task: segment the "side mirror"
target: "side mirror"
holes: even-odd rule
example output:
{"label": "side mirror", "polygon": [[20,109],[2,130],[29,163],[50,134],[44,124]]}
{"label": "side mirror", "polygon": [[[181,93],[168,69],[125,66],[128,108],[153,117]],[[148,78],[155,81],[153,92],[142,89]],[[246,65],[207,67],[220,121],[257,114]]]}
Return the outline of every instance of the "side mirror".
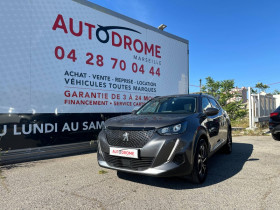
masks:
{"label": "side mirror", "polygon": [[136,115],[137,110],[134,110],[130,113],[134,115],[135,113]]}
{"label": "side mirror", "polygon": [[208,116],[213,116],[218,114],[219,112],[220,111],[216,108],[208,108],[203,112]]}

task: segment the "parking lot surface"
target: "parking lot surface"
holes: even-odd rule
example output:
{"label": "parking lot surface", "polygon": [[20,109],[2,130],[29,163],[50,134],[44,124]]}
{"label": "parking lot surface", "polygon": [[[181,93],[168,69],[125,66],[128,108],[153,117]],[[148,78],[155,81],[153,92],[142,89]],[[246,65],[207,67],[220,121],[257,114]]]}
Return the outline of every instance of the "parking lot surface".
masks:
{"label": "parking lot surface", "polygon": [[0,182],[0,209],[121,209],[280,209],[280,142],[274,141],[271,136],[233,137],[233,151],[232,155],[216,154],[209,161],[209,172],[206,182],[199,186],[179,178],[158,178],[126,174],[119,174],[115,171],[100,168],[97,163],[96,153],[25,163],[6,166],[2,167]]}

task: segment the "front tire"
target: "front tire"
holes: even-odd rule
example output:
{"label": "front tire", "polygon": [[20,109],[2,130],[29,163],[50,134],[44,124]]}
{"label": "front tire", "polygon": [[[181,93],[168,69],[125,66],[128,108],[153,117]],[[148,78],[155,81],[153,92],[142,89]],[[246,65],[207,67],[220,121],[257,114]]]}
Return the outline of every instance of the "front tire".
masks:
{"label": "front tire", "polygon": [[280,133],[272,133],[272,136],[274,140],[279,141],[280,141]]}
{"label": "front tire", "polygon": [[195,155],[193,167],[192,177],[192,181],[195,183],[200,184],[204,182],[207,176],[208,170],[207,166],[208,154],[207,145],[205,140],[204,139],[200,139],[198,143]]}

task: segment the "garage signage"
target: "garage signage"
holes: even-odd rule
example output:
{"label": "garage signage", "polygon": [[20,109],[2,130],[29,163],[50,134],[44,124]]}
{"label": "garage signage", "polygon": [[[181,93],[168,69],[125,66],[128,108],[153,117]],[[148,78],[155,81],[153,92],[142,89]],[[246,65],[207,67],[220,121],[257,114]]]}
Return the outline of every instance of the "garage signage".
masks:
{"label": "garage signage", "polygon": [[[5,10],[1,11],[2,16],[15,24],[20,23],[20,30],[14,30],[14,34],[10,36],[3,30],[0,34],[1,40],[13,44],[0,49],[1,53],[5,55],[1,65],[6,79],[1,82],[1,103],[7,108],[13,107],[13,113],[31,113],[35,111],[39,113],[71,113],[130,112],[136,106],[140,106],[148,100],[158,95],[184,93],[188,92],[188,58],[187,54],[188,44],[169,37],[145,27],[99,11],[75,1],[61,0],[63,1],[18,1],[16,6],[11,3],[3,6]],[[17,10],[20,14],[16,16],[11,15],[12,10]],[[9,111],[2,106],[1,113]],[[18,10],[23,8],[23,12]]]}
{"label": "garage signage", "polygon": [[0,146],[4,149],[26,148],[58,144],[70,143],[95,139],[102,125],[107,118],[130,112],[155,96],[182,93],[188,93],[188,41],[101,7],[84,0],[42,0],[38,1],[24,0],[0,1],[0,7],[1,17],[0,22],[1,26],[0,37],[1,42],[0,55],[1,59],[0,110]]}

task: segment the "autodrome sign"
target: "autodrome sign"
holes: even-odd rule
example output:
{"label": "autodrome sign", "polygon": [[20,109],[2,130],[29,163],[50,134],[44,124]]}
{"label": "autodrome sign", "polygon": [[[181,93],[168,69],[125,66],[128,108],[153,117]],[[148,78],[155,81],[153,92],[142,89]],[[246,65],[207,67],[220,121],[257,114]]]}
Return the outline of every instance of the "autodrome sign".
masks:
{"label": "autodrome sign", "polygon": [[1,69],[2,79],[0,92],[1,96],[1,113],[110,113],[129,112],[136,106],[140,106],[150,99],[158,95],[188,93],[188,43],[167,36],[155,30],[123,17],[106,13],[96,9],[85,1],[55,0],[32,1],[26,0],[24,1],[1,1],[1,25],[0,38],[3,45],[0,49],[1,57]]}
{"label": "autodrome sign", "polygon": [[[0,37],[1,43],[0,54],[1,60],[0,107],[0,148],[5,151],[20,149],[27,149],[48,146],[87,142],[96,139],[106,119],[131,112],[134,107],[140,106],[153,97],[160,95],[188,93],[188,41],[117,13],[84,0],[1,0],[0,5]],[[136,155],[131,151],[122,151],[123,155]]]}

